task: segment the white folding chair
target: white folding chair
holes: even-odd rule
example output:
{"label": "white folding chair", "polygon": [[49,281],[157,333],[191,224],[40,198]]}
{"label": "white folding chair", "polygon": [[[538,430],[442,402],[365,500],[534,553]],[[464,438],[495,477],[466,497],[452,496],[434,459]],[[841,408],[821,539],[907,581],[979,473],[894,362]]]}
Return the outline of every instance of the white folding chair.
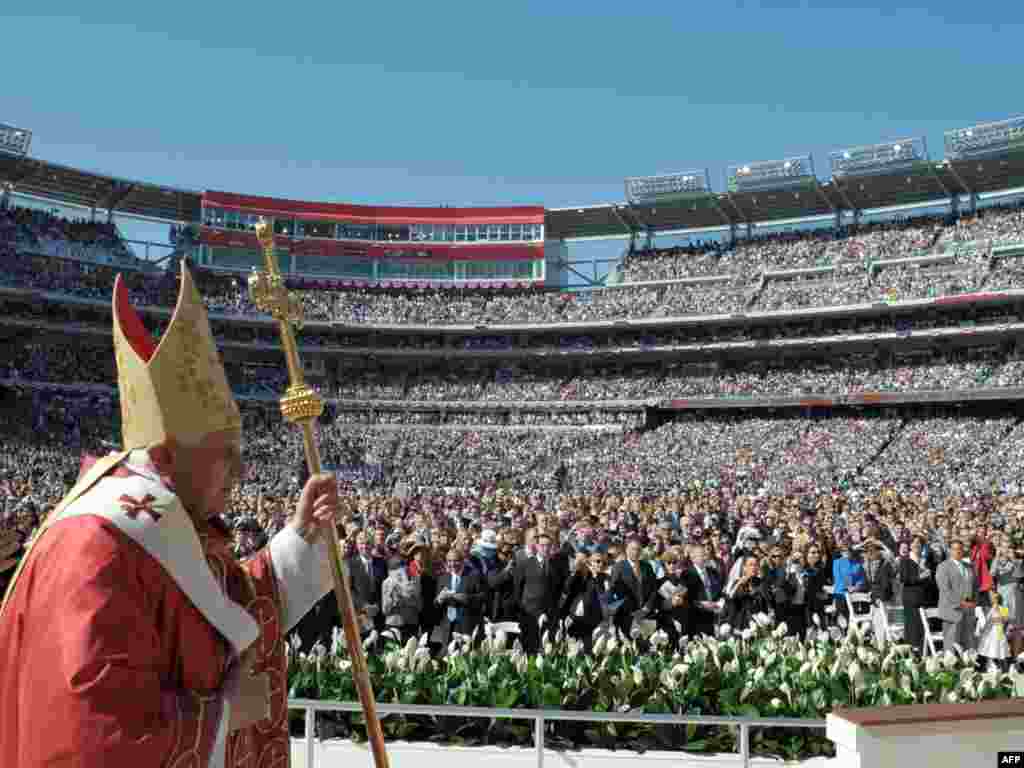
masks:
{"label": "white folding chair", "polygon": [[491,626],[495,634],[499,631],[504,631],[508,636],[513,634],[517,635],[521,633],[519,622],[508,621],[506,622],[501,622],[493,623]]}
{"label": "white folding chair", "polygon": [[902,642],[904,635],[904,629],[901,605],[888,605],[880,601],[874,604],[875,618],[875,630],[880,642],[896,644]]}
{"label": "white folding chair", "polygon": [[891,642],[898,643],[902,643],[905,637],[905,618],[904,609],[902,604],[890,604],[884,606],[888,634]]}
{"label": "white folding chair", "polygon": [[848,612],[849,631],[856,626],[862,629],[871,629],[873,622],[872,599],[870,595],[866,593],[852,593],[846,592],[845,596]]}
{"label": "white folding chair", "polygon": [[[937,608],[920,608],[919,611],[924,630],[927,651],[933,656],[937,656],[943,644],[943,635],[941,627],[941,622]],[[940,621],[940,626],[938,630],[934,630],[931,625],[930,620]],[[936,649],[936,643],[941,647]]]}

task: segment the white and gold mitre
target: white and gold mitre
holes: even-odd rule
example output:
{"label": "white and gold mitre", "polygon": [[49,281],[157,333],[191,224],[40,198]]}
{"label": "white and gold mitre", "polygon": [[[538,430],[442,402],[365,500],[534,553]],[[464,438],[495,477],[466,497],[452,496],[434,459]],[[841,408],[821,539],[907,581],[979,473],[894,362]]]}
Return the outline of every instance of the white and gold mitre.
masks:
{"label": "white and gold mitre", "polygon": [[147,447],[164,442],[169,436],[186,445],[198,445],[207,434],[227,430],[241,430],[241,418],[213,338],[206,309],[186,264],[182,261],[179,297],[168,327],[158,343],[154,341],[130,303],[128,289],[120,274],[116,279],[113,298],[113,332],[122,418],[122,449],[127,450]]}

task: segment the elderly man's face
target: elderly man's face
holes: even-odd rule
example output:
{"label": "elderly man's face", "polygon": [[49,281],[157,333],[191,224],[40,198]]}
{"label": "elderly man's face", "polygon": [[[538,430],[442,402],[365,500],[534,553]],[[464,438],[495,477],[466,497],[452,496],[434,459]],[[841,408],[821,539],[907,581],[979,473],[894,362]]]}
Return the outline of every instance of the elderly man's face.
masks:
{"label": "elderly man's face", "polygon": [[241,453],[241,436],[237,431],[228,430],[208,434],[200,445],[193,447],[171,446],[173,467],[169,468],[174,479],[177,491],[183,502],[193,515],[204,520],[224,513],[232,489],[242,478],[244,471]]}

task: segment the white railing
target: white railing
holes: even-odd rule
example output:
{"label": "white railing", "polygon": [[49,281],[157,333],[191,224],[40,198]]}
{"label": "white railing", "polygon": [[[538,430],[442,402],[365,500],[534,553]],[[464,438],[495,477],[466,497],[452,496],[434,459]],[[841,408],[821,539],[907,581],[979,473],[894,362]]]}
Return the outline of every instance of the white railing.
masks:
{"label": "white railing", "polygon": [[[739,728],[739,755],[744,768],[750,768],[750,728],[826,729],[825,719],[765,718],[656,714],[608,713],[551,709],[516,709],[463,706],[409,705],[377,704],[377,711],[381,718],[391,715],[420,715],[440,717],[478,717],[496,719],[532,720],[534,724],[534,743],[538,768],[544,768],[544,736],[546,723],[550,721],[621,723],[656,725],[677,725],[730,726]],[[361,704],[352,702],[340,702],[304,699],[288,699],[288,710],[302,710],[305,715],[305,730],[306,768],[316,768],[316,755],[315,720],[317,712],[362,712]]]}

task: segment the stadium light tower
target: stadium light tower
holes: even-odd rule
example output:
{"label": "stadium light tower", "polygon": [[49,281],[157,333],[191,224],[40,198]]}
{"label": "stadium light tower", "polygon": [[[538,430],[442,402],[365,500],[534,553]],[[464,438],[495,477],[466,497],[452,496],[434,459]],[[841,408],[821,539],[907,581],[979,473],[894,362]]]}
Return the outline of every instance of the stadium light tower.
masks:
{"label": "stadium light tower", "polygon": [[18,157],[25,157],[28,153],[31,142],[32,132],[27,130],[4,124],[0,124],[0,154],[12,155]]}

